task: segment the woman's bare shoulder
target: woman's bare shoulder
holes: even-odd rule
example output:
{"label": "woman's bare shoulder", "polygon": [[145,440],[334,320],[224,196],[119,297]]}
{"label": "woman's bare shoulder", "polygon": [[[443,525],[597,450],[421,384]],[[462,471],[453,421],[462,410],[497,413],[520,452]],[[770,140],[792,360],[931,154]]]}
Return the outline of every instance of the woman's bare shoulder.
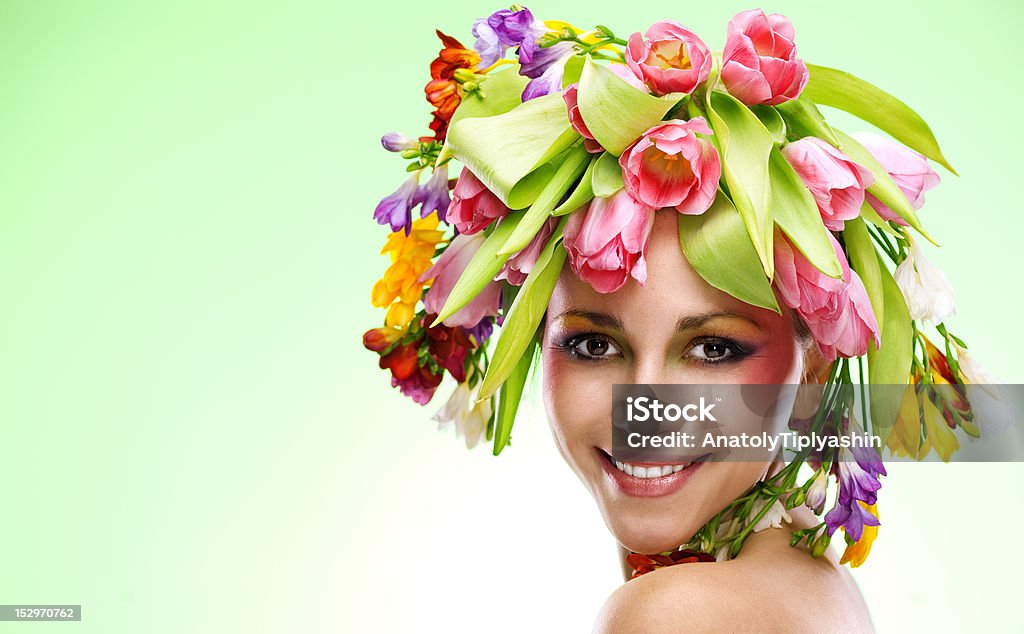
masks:
{"label": "woman's bare shoulder", "polygon": [[614,592],[605,603],[595,625],[595,632],[620,634],[698,631],[762,631],[773,632],[838,631],[863,632],[872,630],[872,625],[859,591],[848,572],[831,559],[813,559],[805,552],[790,549],[786,543],[787,552],[771,549],[757,548],[730,562],[684,564],[657,570],[626,583]]}

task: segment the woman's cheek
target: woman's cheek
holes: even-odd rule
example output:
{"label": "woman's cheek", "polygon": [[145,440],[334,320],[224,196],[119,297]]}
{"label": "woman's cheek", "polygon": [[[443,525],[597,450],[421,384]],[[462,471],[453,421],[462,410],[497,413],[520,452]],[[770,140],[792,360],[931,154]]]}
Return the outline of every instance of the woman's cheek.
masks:
{"label": "woman's cheek", "polygon": [[550,420],[556,432],[566,443],[569,449],[577,445],[585,444],[588,451],[592,445],[610,443],[611,431],[611,400],[612,385],[617,382],[615,369],[602,362],[594,363],[566,358],[565,354],[555,351],[545,351],[543,362],[544,394]]}

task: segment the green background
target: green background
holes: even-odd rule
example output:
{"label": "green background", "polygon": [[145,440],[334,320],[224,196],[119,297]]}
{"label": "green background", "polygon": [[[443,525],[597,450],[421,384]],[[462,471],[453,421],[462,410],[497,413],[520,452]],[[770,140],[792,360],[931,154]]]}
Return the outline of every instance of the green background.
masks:
{"label": "green background", "polygon": [[[82,603],[82,623],[3,624],[0,631],[111,632],[305,632],[445,629],[472,632],[488,619],[493,629],[587,630],[604,598],[619,583],[612,544],[592,504],[555,454],[536,398],[518,423],[516,445],[497,460],[484,449],[468,452],[429,419],[449,389],[424,410],[400,396],[360,343],[361,332],[382,322],[384,312],[369,306],[369,289],[387,265],[376,253],[386,234],[371,218],[373,206],[404,179],[402,160],[379,149],[378,136],[391,130],[420,135],[430,119],[421,89],[438,48],[435,25],[469,44],[471,22],[502,6],[478,2],[106,2],[0,1],[0,290],[0,603]],[[902,97],[929,121],[958,172],[930,194],[921,218],[945,246],[928,252],[956,287],[960,312],[952,326],[992,370],[1010,382],[1021,381],[1017,232],[1022,229],[1019,201],[1021,10],[1016,4],[983,1],[938,5],[887,2],[774,2],[763,6],[792,18],[803,58],[856,73]],[[880,630],[1006,627],[1016,619],[1021,556],[1016,548],[1022,465],[893,465],[879,501],[884,526],[868,564],[855,571]],[[534,2],[535,15],[588,27],[601,22],[625,35],[662,18],[678,19],[720,50],[729,18],[749,3],[609,2]]]}

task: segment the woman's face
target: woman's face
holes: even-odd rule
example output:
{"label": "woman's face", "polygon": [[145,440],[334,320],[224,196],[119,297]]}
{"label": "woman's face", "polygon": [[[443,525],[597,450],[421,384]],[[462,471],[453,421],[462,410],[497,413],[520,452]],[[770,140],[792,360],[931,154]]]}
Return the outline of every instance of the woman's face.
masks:
{"label": "woman's face", "polygon": [[791,316],[751,306],[709,285],[692,269],[680,251],[675,210],[659,210],[647,249],[648,278],[644,287],[632,280],[613,294],[597,293],[566,265],[551,297],[543,334],[543,375],[545,407],[561,454],[595,498],[610,530],[624,547],[637,552],[654,553],[678,548],[711,518],[763,476],[769,463],[727,462],[695,462],[655,483],[626,473],[612,462],[612,384],[797,383],[803,372],[803,346],[798,342]]}

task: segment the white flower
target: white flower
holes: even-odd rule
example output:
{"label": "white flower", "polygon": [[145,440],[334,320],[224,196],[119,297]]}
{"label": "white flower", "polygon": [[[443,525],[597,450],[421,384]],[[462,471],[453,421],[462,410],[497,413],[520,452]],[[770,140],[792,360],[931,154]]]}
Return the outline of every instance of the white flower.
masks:
{"label": "white flower", "polygon": [[984,437],[1020,422],[1020,416],[1011,409],[1001,392],[1001,386],[1004,382],[994,375],[969,354],[967,350],[955,342],[951,342],[956,354],[957,364],[967,384],[967,397],[974,415],[974,423]]}
{"label": "white flower", "polygon": [[438,429],[442,430],[447,427],[448,423],[454,422],[464,418],[469,408],[470,402],[470,389],[466,383],[459,383],[445,404],[432,418],[439,422]]}
{"label": "white flower", "polygon": [[[762,518],[753,528],[753,532],[759,532],[768,528],[781,528],[783,520],[789,524],[792,520],[781,501],[775,499],[772,505]],[[758,498],[755,502],[751,511],[752,517],[757,515],[764,507],[767,501],[762,498]]]}
{"label": "white flower", "polygon": [[815,478],[807,492],[805,500],[805,505],[813,510],[817,513],[820,513],[824,506],[826,499],[828,480],[828,474],[823,470],[819,470]]}
{"label": "white flower", "polygon": [[457,436],[463,438],[468,449],[475,447],[486,434],[486,428],[492,412],[491,398],[476,403],[477,389],[471,390],[467,384],[463,382],[458,385],[444,406],[434,415],[433,419],[439,422],[439,429],[444,429],[450,423],[454,422]]}
{"label": "white flower", "polygon": [[906,299],[910,314],[915,319],[939,323],[956,314],[953,291],[945,275],[927,259],[914,239],[907,232],[906,236],[910,249],[907,258],[896,267],[894,278]]}

